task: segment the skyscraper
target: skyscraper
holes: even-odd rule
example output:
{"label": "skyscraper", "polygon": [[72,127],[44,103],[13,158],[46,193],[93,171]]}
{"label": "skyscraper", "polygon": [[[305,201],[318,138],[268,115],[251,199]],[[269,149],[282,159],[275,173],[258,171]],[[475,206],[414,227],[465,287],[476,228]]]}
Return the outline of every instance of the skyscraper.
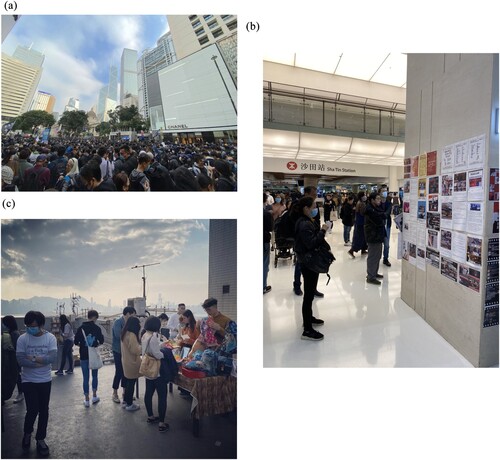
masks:
{"label": "skyscraper", "polygon": [[43,71],[42,66],[45,55],[29,48],[22,47],[18,47],[12,57],[6,54],[2,53],[2,59],[1,116],[2,120],[10,120],[28,111],[36,92]]}
{"label": "skyscraper", "polygon": [[32,103],[30,110],[41,110],[45,111],[50,114],[52,114],[55,103],[56,100],[54,96],[48,93],[42,91],[38,91]]}
{"label": "skyscraper", "polygon": [[[149,119],[150,115],[150,96],[148,93],[148,76],[150,84],[155,86],[155,77],[151,76],[158,73],[158,71],[175,62],[177,59],[170,32],[168,32],[158,39],[156,48],[145,50],[137,64],[138,98],[138,105],[139,111],[144,117]],[[156,87],[159,85],[156,82]]]}
{"label": "skyscraper", "polygon": [[99,122],[108,121],[109,117],[107,113],[110,110],[114,110],[117,104],[117,78],[118,72],[116,66],[111,65],[110,67],[109,82],[107,86],[102,87],[100,91],[98,96],[97,107],[97,117]]}
{"label": "skyscraper", "polygon": [[129,107],[133,105],[138,106],[138,91],[137,68],[138,53],[136,50],[124,49],[122,53],[121,61],[120,78],[121,85],[120,88],[120,105],[124,107]]}
{"label": "skyscraper", "polygon": [[64,112],[69,111],[75,111],[79,110],[79,100],[80,99],[71,97],[68,102],[64,109]]}

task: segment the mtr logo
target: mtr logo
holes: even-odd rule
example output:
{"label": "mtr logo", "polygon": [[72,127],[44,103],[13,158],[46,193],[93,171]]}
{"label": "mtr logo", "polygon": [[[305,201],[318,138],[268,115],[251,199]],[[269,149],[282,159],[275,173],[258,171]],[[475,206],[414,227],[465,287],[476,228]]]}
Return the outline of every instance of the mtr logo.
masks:
{"label": "mtr logo", "polygon": [[287,168],[292,171],[296,170],[298,166],[296,162],[291,161],[287,163]]}

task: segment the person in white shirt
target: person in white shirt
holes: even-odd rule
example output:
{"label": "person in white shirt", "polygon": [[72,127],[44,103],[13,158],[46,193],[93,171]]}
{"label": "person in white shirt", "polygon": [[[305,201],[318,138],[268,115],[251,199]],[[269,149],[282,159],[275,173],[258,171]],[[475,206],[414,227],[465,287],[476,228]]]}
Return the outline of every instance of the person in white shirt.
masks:
{"label": "person in white shirt", "polygon": [[40,311],[29,311],[25,316],[26,333],[20,336],[17,342],[16,354],[18,362],[22,369],[21,373],[23,389],[26,405],[26,413],[24,425],[24,435],[22,441],[22,448],[24,452],[29,452],[35,420],[38,416],[38,422],[36,435],[37,451],[42,456],[49,456],[49,449],[45,441],[48,422],[50,397],[52,376],[51,367],[57,360],[57,341],[54,335],[43,329],[45,322],[45,317]]}
{"label": "person in white shirt", "polygon": [[169,319],[167,324],[167,328],[170,330],[170,336],[171,338],[175,338],[178,334],[180,327],[180,315],[182,315],[186,309],[186,307],[184,303],[180,303],[179,305],[178,303],[178,308],[177,313],[174,313]]}

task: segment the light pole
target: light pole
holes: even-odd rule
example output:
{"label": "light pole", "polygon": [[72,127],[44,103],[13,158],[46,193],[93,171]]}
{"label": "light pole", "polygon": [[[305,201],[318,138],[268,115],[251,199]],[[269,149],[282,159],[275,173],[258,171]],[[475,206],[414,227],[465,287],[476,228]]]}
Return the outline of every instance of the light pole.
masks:
{"label": "light pole", "polygon": [[217,55],[213,55],[211,58],[211,59],[214,63],[218,71],[222,81],[230,99],[234,109],[236,116],[237,114],[237,110],[234,102],[232,98],[228,88],[223,77],[219,67],[217,63],[217,59],[218,57]]}
{"label": "light pole", "polygon": [[143,298],[146,299],[146,283],[145,268],[146,266],[150,266],[159,264],[161,263],[154,263],[150,264],[138,265],[131,267],[131,269],[135,269],[141,267],[142,267],[143,271],[143,277],[142,275],[143,285]]}

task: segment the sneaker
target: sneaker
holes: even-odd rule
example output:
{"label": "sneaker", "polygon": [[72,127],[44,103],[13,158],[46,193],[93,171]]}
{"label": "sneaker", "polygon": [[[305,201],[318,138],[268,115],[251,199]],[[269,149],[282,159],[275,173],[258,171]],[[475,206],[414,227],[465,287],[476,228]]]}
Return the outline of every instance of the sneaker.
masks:
{"label": "sneaker", "polygon": [[159,432],[165,432],[169,430],[169,424],[167,423],[163,423],[165,424],[159,425]]}
{"label": "sneaker", "polygon": [[320,298],[324,297],[324,294],[316,290],[314,294],[315,297],[320,297]]}
{"label": "sneaker", "polygon": [[90,401],[88,400],[84,400],[84,403],[85,407],[88,407],[86,408],[90,407]]}
{"label": "sneaker", "polygon": [[383,278],[383,275],[381,274],[376,274],[376,278],[381,279]]}
{"label": "sneaker", "polygon": [[23,393],[19,393],[16,398],[15,398],[13,402],[15,403],[13,404],[16,404],[24,400],[24,395]]}
{"label": "sneaker", "polygon": [[380,281],[375,278],[376,279],[368,279],[367,277],[366,282],[370,284],[380,285],[381,283]]}
{"label": "sneaker", "polygon": [[67,369],[66,374],[73,374],[73,370],[68,370]]}
{"label": "sneaker", "polygon": [[349,246],[352,244],[348,242],[346,242],[345,241],[344,246]]}
{"label": "sneaker", "polygon": [[31,439],[31,434],[25,433],[22,440],[22,448],[24,451],[28,451],[30,449]]}
{"label": "sneaker", "polygon": [[303,292],[300,287],[298,288],[294,288],[294,293],[299,296],[302,296],[303,294]]}
{"label": "sneaker", "polygon": [[353,251],[352,249],[348,251],[348,254],[353,258],[355,258],[355,256]]}
{"label": "sneaker", "polygon": [[64,372],[61,370],[59,370],[55,372],[55,375],[64,375]]}
{"label": "sneaker", "polygon": [[323,325],[324,323],[324,321],[320,319],[313,317],[312,320],[312,324],[318,326]]}
{"label": "sneaker", "polygon": [[113,402],[118,403],[120,403],[120,399],[119,399],[118,395],[113,395],[112,398]]}
{"label": "sneaker", "polygon": [[36,445],[38,453],[42,456],[48,456],[49,454],[49,449],[47,445],[44,440],[37,440],[37,445]]}
{"label": "sneaker", "polygon": [[301,337],[302,340],[307,340],[318,341],[323,339],[324,337],[324,335],[314,330],[309,330],[311,331],[304,331]]}
{"label": "sneaker", "polygon": [[126,410],[129,411],[135,411],[140,409],[140,406],[134,403],[133,403],[130,405],[125,407]]}
{"label": "sneaker", "polygon": [[366,250],[362,250],[361,253],[363,255],[365,255],[369,252]]}
{"label": "sneaker", "polygon": [[389,267],[391,267],[391,264],[388,259],[384,259],[383,262],[383,264]]}
{"label": "sneaker", "polygon": [[95,397],[92,397],[92,404],[95,404],[99,402],[100,400],[101,399],[97,396],[93,396]]}
{"label": "sneaker", "polygon": [[271,289],[271,286],[266,286],[264,289],[263,293],[265,294],[271,291],[272,287]]}

